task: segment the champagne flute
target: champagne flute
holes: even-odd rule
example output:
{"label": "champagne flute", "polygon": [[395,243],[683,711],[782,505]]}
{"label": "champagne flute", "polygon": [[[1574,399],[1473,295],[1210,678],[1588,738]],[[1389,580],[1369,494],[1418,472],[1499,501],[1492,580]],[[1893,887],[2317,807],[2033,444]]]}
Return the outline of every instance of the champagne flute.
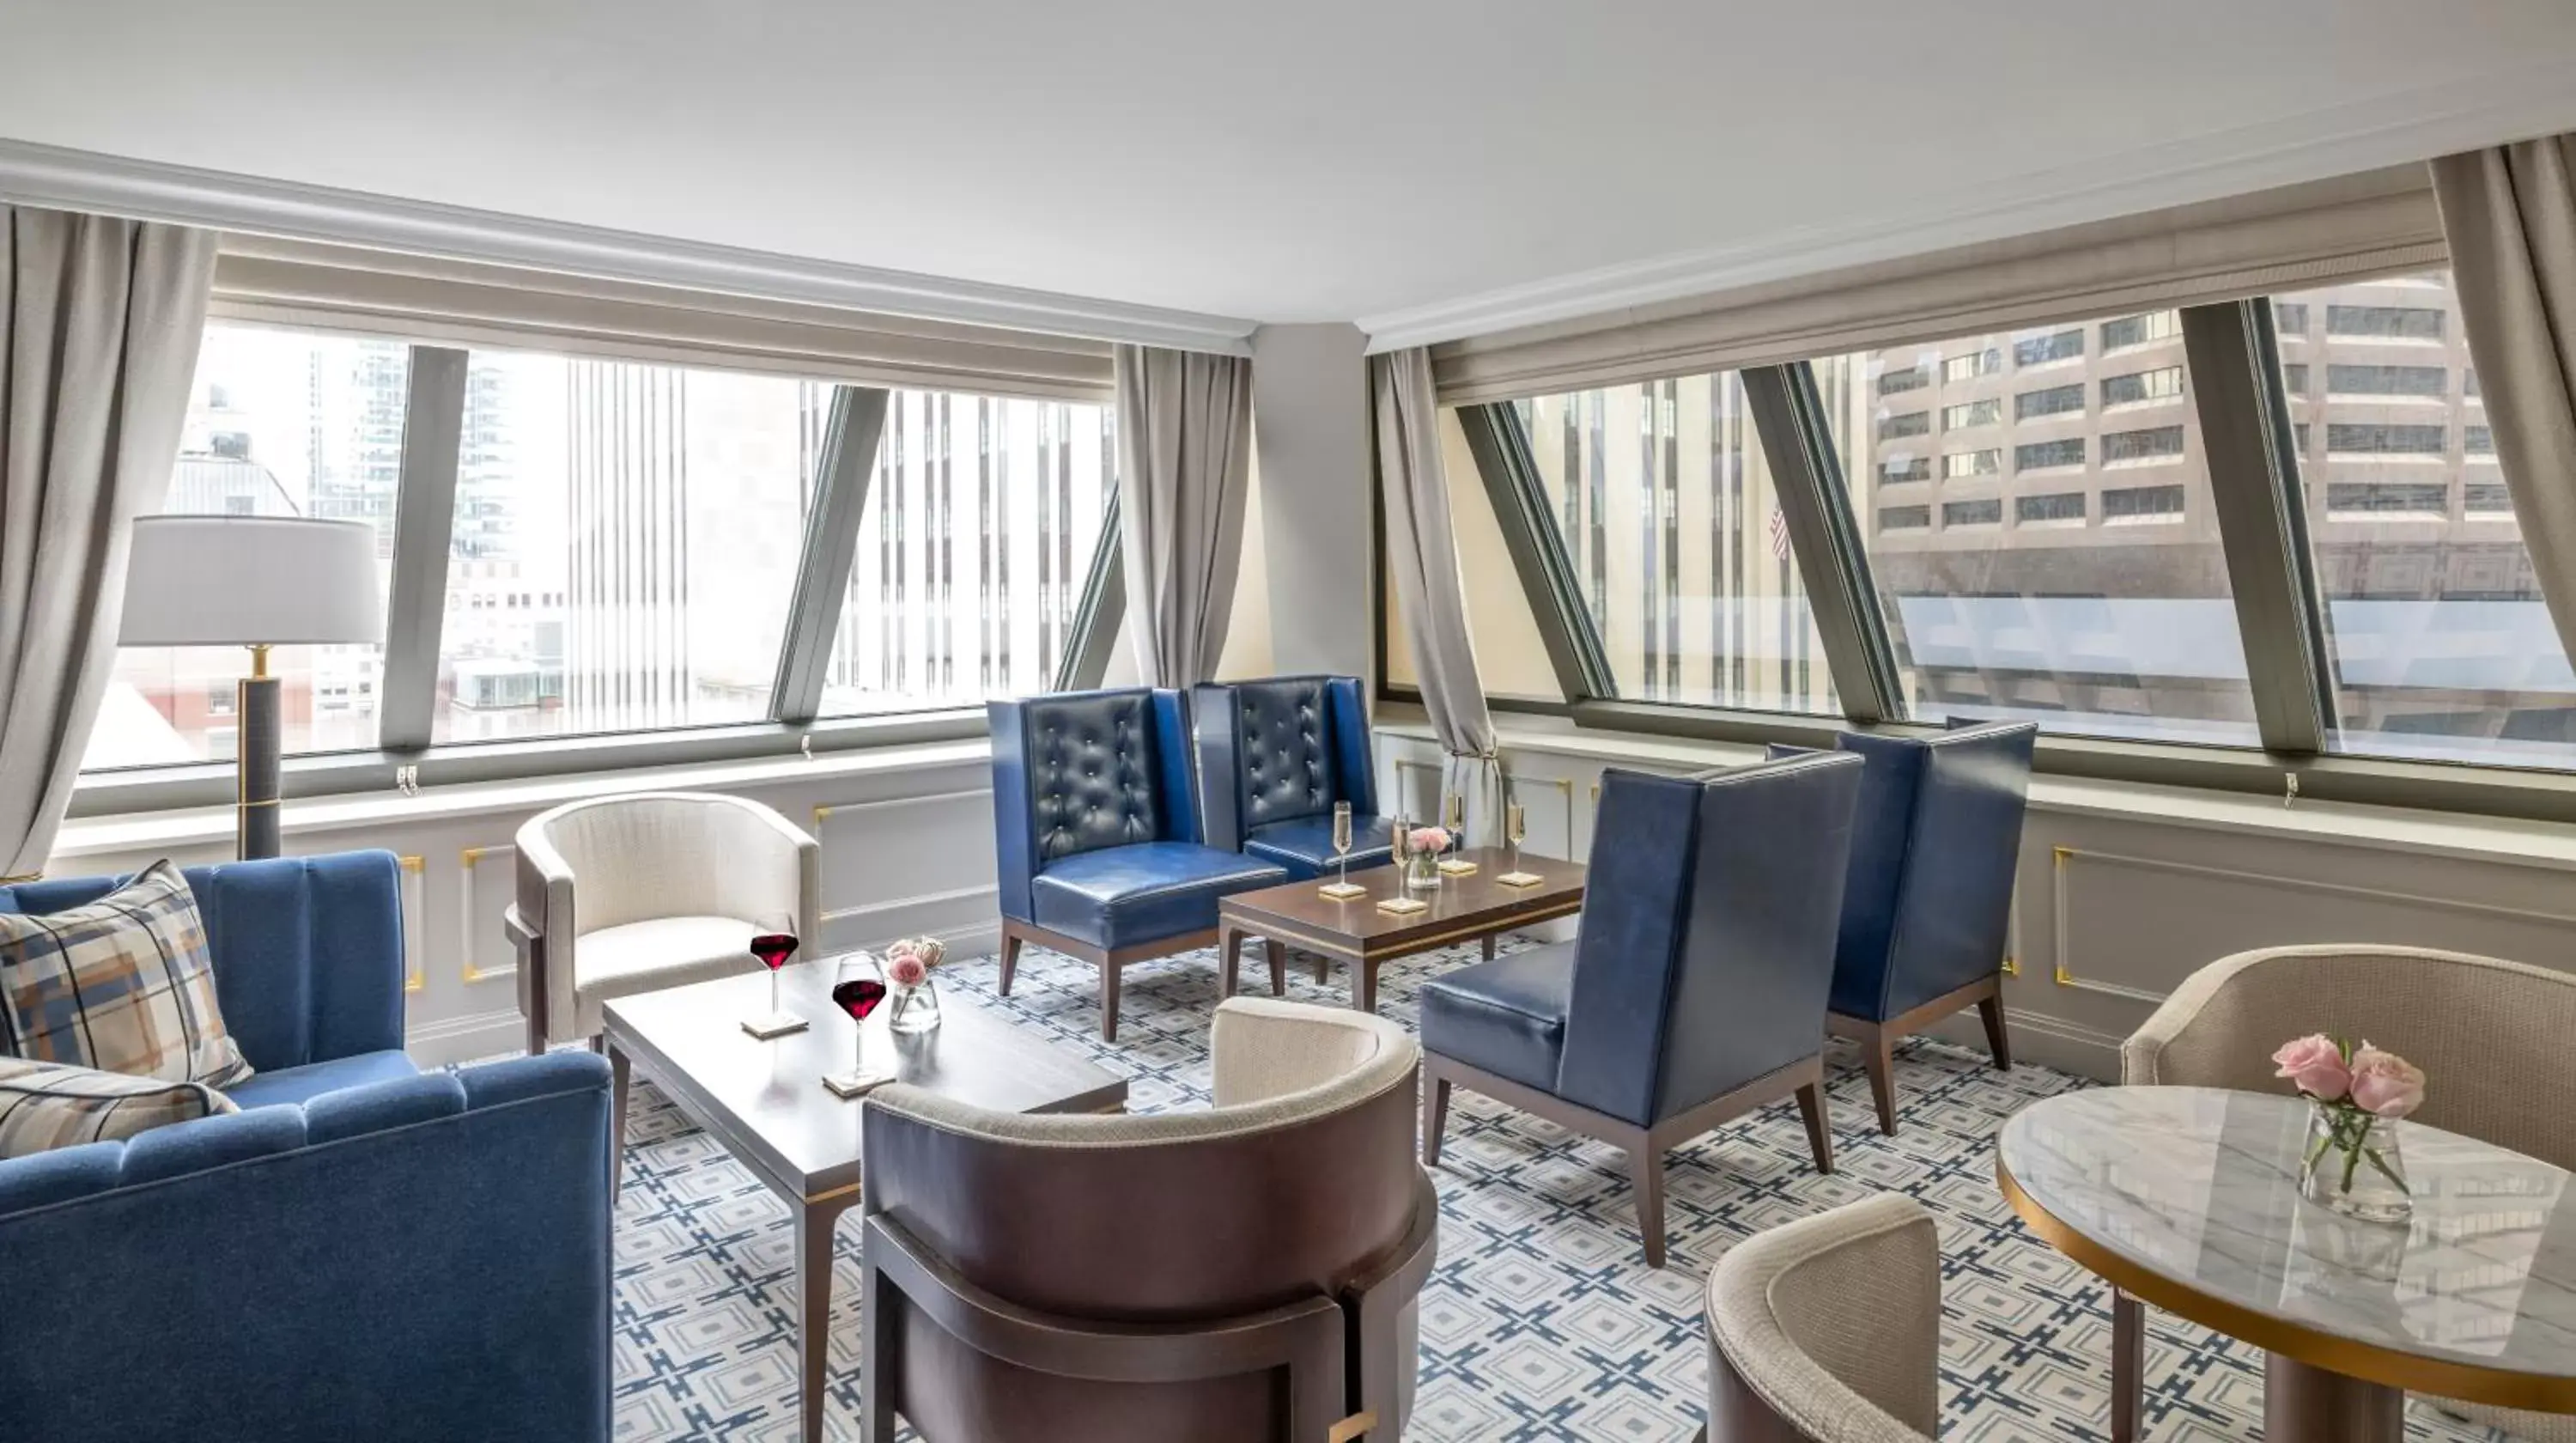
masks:
{"label": "champagne flute", "polygon": [[1506,839],[1512,850],[1512,871],[1517,875],[1520,871],[1520,851],[1526,835],[1526,815],[1524,806],[1516,801],[1507,804],[1505,818],[1505,831]]}
{"label": "champagne flute", "polygon": [[1323,894],[1337,900],[1345,899],[1365,889],[1352,887],[1347,878],[1347,859],[1353,844],[1353,820],[1351,803],[1342,800],[1334,805],[1331,840],[1338,868],[1338,877],[1335,883],[1320,889]]}

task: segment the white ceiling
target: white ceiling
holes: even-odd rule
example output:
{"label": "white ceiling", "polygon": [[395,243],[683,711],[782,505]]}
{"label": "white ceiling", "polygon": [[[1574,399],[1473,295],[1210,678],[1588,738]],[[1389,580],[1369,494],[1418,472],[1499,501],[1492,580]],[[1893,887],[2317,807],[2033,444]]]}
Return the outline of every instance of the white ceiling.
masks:
{"label": "white ceiling", "polygon": [[1093,0],[438,0],[0,0],[0,137],[165,163],[985,283],[1265,321],[1345,320],[1434,334],[1646,296],[1713,275],[1969,238],[1978,229],[2057,223],[2576,124],[2576,5],[2564,0],[1897,0],[1873,4],[1722,0]]}

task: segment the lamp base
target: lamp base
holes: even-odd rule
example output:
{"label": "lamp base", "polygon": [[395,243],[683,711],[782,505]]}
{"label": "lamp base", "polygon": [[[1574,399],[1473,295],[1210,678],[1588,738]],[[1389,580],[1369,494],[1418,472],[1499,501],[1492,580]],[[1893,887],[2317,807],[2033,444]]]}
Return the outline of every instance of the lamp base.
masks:
{"label": "lamp base", "polygon": [[279,856],[281,850],[280,817],[282,722],[279,679],[267,673],[267,647],[254,647],[254,673],[237,681],[236,716],[237,821],[236,850],[238,859],[249,860]]}

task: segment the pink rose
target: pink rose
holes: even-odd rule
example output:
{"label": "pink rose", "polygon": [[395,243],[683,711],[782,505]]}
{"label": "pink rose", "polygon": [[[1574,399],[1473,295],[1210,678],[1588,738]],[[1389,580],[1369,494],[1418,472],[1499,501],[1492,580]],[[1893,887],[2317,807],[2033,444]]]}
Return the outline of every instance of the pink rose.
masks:
{"label": "pink rose", "polygon": [[2399,1119],[2411,1114],[2424,1100],[2427,1078],[2422,1071],[2395,1054],[2374,1047],[2365,1041],[2353,1054],[2350,1078],[2351,1099],[2355,1105],[2384,1119]]}
{"label": "pink rose", "polygon": [[927,965],[909,949],[891,954],[886,970],[889,981],[899,986],[912,987],[921,985],[927,978]]}
{"label": "pink rose", "polygon": [[1414,829],[1409,835],[1408,840],[1411,849],[1418,852],[1436,853],[1446,850],[1450,843],[1450,837],[1447,831],[1441,827],[1427,826]]}
{"label": "pink rose", "polygon": [[2291,1079],[2300,1092],[2321,1102],[2334,1102],[2344,1096],[2353,1079],[2334,1040],[2323,1034],[2313,1034],[2284,1044],[2272,1057],[2278,1068],[2276,1076]]}

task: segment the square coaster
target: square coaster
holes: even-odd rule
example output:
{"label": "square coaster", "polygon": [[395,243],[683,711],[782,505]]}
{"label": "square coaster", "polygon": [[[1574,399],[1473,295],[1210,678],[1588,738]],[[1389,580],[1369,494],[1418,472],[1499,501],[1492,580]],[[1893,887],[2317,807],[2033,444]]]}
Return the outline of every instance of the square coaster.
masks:
{"label": "square coaster", "polygon": [[1399,896],[1382,900],[1376,904],[1379,911],[1396,915],[1408,915],[1428,910],[1428,903],[1407,896]]}
{"label": "square coaster", "polygon": [[755,1039],[769,1040],[807,1030],[809,1023],[802,1017],[782,1012],[744,1020],[741,1024],[742,1029]]}
{"label": "square coaster", "polygon": [[1444,875],[1455,876],[1473,875],[1480,869],[1475,862],[1459,858],[1444,858],[1437,862],[1437,870]]}
{"label": "square coaster", "polygon": [[1370,890],[1364,885],[1342,882],[1326,883],[1318,888],[1319,894],[1328,899],[1338,901],[1347,901],[1367,896]]}
{"label": "square coaster", "polygon": [[824,1087],[843,1100],[854,1100],[879,1087],[894,1080],[890,1074],[868,1071],[826,1075],[821,1080]]}
{"label": "square coaster", "polygon": [[1498,884],[1515,888],[1527,888],[1537,886],[1544,882],[1545,878],[1540,875],[1521,871],[1503,873],[1494,879]]}

